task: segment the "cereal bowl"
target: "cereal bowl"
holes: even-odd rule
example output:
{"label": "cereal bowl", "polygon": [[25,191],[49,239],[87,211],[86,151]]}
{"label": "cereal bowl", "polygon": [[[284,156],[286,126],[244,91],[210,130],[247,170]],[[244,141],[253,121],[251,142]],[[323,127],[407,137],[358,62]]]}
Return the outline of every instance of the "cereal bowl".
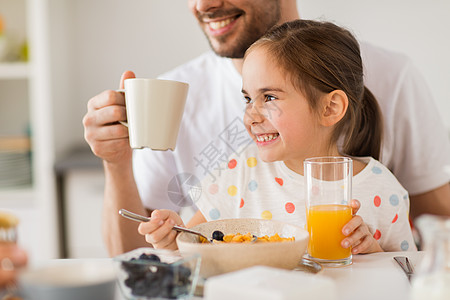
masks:
{"label": "cereal bowl", "polygon": [[290,224],[278,221],[259,219],[226,219],[202,223],[192,228],[211,238],[213,232],[218,230],[225,234],[245,234],[249,233],[258,237],[265,236],[273,236],[277,233],[280,237],[289,238],[294,237],[296,241],[280,242],[271,242],[223,243],[201,243],[198,237],[195,235],[183,232],[178,235],[176,240],[180,252],[187,254],[196,253],[200,255],[202,259],[200,271],[200,276],[205,278],[257,265],[262,265],[286,269],[294,269],[299,263],[306,250],[309,236],[307,231],[303,228]]}
{"label": "cereal bowl", "polygon": [[193,294],[197,284],[200,264],[201,259],[199,255],[193,254],[184,255],[176,251],[148,248],[139,248],[118,256],[114,258],[114,262],[119,286],[122,293],[126,299],[189,299]]}

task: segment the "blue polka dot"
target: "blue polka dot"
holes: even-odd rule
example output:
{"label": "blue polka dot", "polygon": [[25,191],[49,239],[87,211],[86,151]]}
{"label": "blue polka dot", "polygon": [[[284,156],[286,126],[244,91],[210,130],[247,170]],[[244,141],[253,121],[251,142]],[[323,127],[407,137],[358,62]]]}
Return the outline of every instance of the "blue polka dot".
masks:
{"label": "blue polka dot", "polygon": [[251,180],[248,185],[248,189],[253,192],[254,191],[257,189],[258,185],[256,181],[255,180]]}
{"label": "blue polka dot", "polygon": [[407,251],[409,248],[409,243],[405,240],[401,242],[401,247],[402,251]]}
{"label": "blue polka dot", "polygon": [[404,200],[407,200],[408,198],[408,194],[405,194],[403,197]]}
{"label": "blue polka dot", "polygon": [[380,168],[375,166],[375,167],[372,168],[372,172],[375,174],[381,174],[382,173],[382,169]]}
{"label": "blue polka dot", "polygon": [[214,208],[210,210],[209,215],[212,220],[216,220],[220,218],[220,211],[218,209]]}
{"label": "blue polka dot", "polygon": [[397,206],[399,203],[399,197],[395,194],[394,194],[390,196],[389,200],[392,206]]}

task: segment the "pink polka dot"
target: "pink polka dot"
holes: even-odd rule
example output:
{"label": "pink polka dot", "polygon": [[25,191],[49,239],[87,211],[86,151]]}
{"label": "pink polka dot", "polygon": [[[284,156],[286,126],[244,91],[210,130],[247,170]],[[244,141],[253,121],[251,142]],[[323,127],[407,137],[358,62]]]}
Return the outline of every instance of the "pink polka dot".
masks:
{"label": "pink polka dot", "polygon": [[242,208],[244,205],[244,199],[242,198],[241,197],[240,204],[239,208]]}
{"label": "pink polka dot", "polygon": [[281,186],[283,185],[283,179],[281,178],[275,177],[275,181]]}
{"label": "pink polka dot", "polygon": [[236,167],[237,163],[238,162],[234,159],[231,159],[228,163],[228,168],[230,169],[234,169]]}
{"label": "pink polka dot", "polygon": [[287,213],[293,213],[295,210],[295,205],[292,203],[291,202],[287,202],[285,205],[285,209]]}
{"label": "pink polka dot", "polygon": [[217,184],[211,184],[208,189],[209,193],[212,194],[216,194],[218,192],[218,188],[219,189]]}
{"label": "pink polka dot", "polygon": [[392,223],[395,223],[398,219],[398,214],[396,214],[392,221]]}
{"label": "pink polka dot", "polygon": [[374,234],[373,237],[377,240],[379,240],[381,237],[381,232],[377,229]]}
{"label": "pink polka dot", "polygon": [[381,199],[378,195],[374,197],[374,204],[377,208],[378,207],[381,205]]}

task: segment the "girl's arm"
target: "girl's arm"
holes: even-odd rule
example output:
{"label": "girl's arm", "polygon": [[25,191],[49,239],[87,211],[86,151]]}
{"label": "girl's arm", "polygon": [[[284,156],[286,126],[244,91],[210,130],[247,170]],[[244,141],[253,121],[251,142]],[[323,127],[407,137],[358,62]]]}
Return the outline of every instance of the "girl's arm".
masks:
{"label": "girl's arm", "polygon": [[206,218],[204,216],[201,212],[202,211],[198,210],[188,223],[187,226],[189,228],[190,228],[196,225],[207,222]]}

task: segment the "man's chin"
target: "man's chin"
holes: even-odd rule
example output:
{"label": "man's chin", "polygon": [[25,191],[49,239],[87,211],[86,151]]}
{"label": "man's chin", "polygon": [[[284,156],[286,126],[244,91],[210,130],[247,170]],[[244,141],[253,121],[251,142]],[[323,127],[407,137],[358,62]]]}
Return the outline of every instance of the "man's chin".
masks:
{"label": "man's chin", "polygon": [[244,56],[247,47],[238,46],[232,45],[234,46],[228,47],[224,46],[224,43],[222,43],[214,41],[209,40],[209,43],[211,48],[218,56],[230,58],[235,59],[242,59]]}
{"label": "man's chin", "polygon": [[244,56],[245,50],[244,52],[240,51],[229,50],[221,48],[222,49],[212,48],[215,53],[219,56],[234,59],[242,59]]}

